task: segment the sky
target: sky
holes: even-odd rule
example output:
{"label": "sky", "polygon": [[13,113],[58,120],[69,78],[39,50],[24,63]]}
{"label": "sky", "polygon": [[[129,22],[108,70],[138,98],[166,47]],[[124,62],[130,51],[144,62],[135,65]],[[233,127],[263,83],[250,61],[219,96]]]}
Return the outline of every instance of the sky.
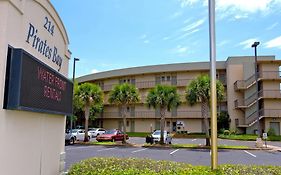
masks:
{"label": "sky", "polygon": [[[73,58],[77,56],[81,60],[76,63],[76,77],[98,72],[124,68],[150,65],[192,62],[209,61],[209,34],[208,11],[208,0],[82,0],[51,0],[62,20],[66,28],[70,42],[69,48],[72,53],[72,57],[70,61],[69,77],[72,77]],[[254,41],[259,41],[258,51],[258,55],[275,55],[277,59],[281,59],[281,0],[216,0],[216,50],[217,54],[216,59],[220,61],[226,60],[230,56],[253,56],[255,51],[251,47]]]}

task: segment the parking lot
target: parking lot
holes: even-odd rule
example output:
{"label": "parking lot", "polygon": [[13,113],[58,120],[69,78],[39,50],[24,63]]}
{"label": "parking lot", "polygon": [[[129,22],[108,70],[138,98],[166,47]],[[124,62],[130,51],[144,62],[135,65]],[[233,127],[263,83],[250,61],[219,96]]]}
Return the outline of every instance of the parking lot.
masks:
{"label": "parking lot", "polygon": [[[72,164],[91,157],[128,157],[147,158],[157,160],[166,160],[189,163],[195,165],[210,165],[210,150],[204,149],[179,149],[167,148],[163,149],[155,148],[131,147],[114,146],[89,146],[74,145],[70,146],[66,146],[66,171]],[[281,166],[281,152],[277,152],[258,150],[219,150],[218,157],[219,155],[219,164],[244,164],[267,165],[276,165]],[[202,139],[173,139],[173,143],[185,143],[204,144],[206,140]],[[255,142],[246,142],[226,140],[219,140],[219,144],[233,145],[237,145],[243,143],[242,145],[254,146]],[[130,138],[129,141],[131,143],[140,144],[144,144],[144,138]],[[273,142],[276,146],[281,144],[280,142]]]}

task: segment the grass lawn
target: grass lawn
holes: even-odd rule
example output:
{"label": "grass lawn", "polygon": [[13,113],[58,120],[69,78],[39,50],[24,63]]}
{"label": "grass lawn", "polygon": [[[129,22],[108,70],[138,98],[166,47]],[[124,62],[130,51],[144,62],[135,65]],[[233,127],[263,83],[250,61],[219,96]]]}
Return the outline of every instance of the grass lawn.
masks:
{"label": "grass lawn", "polygon": [[[220,134],[219,133],[218,138],[225,139],[237,140],[252,141],[256,141],[257,135],[243,134],[239,135],[241,134],[233,135],[234,134],[228,135]],[[271,141],[281,141],[281,136],[268,136],[268,139],[266,140]]]}
{"label": "grass lawn", "polygon": [[189,164],[169,161],[159,161],[147,159],[129,158],[98,158],[94,157],[89,159],[84,160],[71,166],[69,170],[68,175],[110,175],[124,175],[122,174],[131,175],[194,175],[276,175],[281,174],[281,166],[268,166],[246,165],[219,165],[217,170],[213,170],[208,166],[194,166]]}

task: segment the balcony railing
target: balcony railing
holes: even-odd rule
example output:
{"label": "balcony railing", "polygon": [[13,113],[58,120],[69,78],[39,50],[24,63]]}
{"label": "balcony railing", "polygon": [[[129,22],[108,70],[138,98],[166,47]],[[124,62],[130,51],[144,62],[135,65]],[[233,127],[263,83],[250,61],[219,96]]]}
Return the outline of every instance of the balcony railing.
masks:
{"label": "balcony railing", "polygon": [[281,118],[281,110],[279,109],[263,109],[260,111],[260,115],[264,117],[270,117]]}
{"label": "balcony railing", "polygon": [[260,79],[277,80],[281,80],[280,74],[281,76],[281,71],[263,71],[258,74]]}
{"label": "balcony railing", "polygon": [[[172,113],[170,112],[166,112],[165,118],[201,118],[201,111],[177,111],[176,114],[176,116],[172,116]],[[133,116],[129,111],[127,114],[126,118],[160,118],[160,114],[158,114],[154,111],[135,111]],[[116,118],[121,118],[121,113],[117,112],[104,112],[99,116],[103,116],[101,117],[107,119],[111,118],[113,119]]]}
{"label": "balcony railing", "polygon": [[[169,81],[159,82],[159,84],[168,85],[173,85],[179,87],[186,86],[191,81],[193,80],[191,79],[178,79],[174,81],[170,80],[172,81]],[[138,81],[140,82],[135,82],[134,85],[138,88],[140,89],[151,88],[155,87],[157,83],[155,82],[157,81]],[[101,87],[103,91],[108,91],[112,90],[114,86],[118,84],[119,83],[114,83],[116,84],[105,84],[104,86],[104,83]]]}
{"label": "balcony railing", "polygon": [[[254,93],[246,99],[244,100],[238,100],[238,99],[234,101],[235,107],[236,108],[247,108],[249,107],[256,102],[257,98],[257,93]],[[281,97],[281,91],[279,90],[262,90],[258,92],[258,99],[265,98],[276,99],[280,99]]]}
{"label": "balcony railing", "polygon": [[[258,73],[258,81],[262,79],[267,80],[281,80],[281,71],[263,71]],[[254,83],[255,85],[255,74],[253,75],[246,80],[237,80],[234,84],[235,91],[236,90],[242,90],[247,89],[253,85]]]}
{"label": "balcony railing", "polygon": [[264,117],[281,118],[281,110],[279,109],[265,109],[263,108],[259,110],[259,114],[257,116],[257,112],[256,111],[251,114],[250,115],[246,117],[246,123],[248,126],[252,126],[254,124],[258,121],[258,117],[259,117],[259,120]]}
{"label": "balcony railing", "polygon": [[281,91],[279,90],[261,90],[263,91],[259,91],[258,96],[259,94],[259,98],[268,98],[277,99],[281,98]]}

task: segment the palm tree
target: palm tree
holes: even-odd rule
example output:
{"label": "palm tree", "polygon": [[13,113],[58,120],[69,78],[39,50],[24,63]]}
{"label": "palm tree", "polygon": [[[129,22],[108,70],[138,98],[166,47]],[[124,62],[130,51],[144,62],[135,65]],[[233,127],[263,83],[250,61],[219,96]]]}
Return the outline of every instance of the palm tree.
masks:
{"label": "palm tree", "polygon": [[[186,88],[186,99],[189,103],[191,106],[198,102],[201,102],[201,113],[202,117],[204,120],[204,126],[203,130],[206,134],[206,146],[210,146],[209,133],[209,123],[208,116],[210,104],[210,77],[207,75],[200,75],[189,84]],[[218,80],[217,79],[216,84],[217,100],[221,102],[224,97],[224,87],[222,83]]]}
{"label": "palm tree", "polygon": [[[126,135],[126,122],[127,108],[131,105],[136,103],[140,101],[139,92],[137,88],[133,85],[132,84],[124,83],[125,84],[116,85],[113,89],[109,94],[109,100],[108,98],[109,103],[114,104],[120,107],[121,109],[121,114],[123,121],[123,125],[122,123],[124,135],[125,133]],[[124,137],[123,143],[126,143],[126,137]]]}
{"label": "palm tree", "polygon": [[170,111],[171,109],[179,106],[180,104],[180,98],[178,93],[177,92],[176,87],[164,85],[157,85],[157,86],[150,90],[147,96],[146,102],[147,102],[149,108],[152,107],[155,109],[160,109],[160,128],[161,132],[160,137],[160,144],[164,144],[164,137],[165,115],[166,111]]}
{"label": "palm tree", "polygon": [[90,113],[90,109],[94,107],[96,105],[101,105],[103,101],[103,93],[100,87],[97,85],[90,83],[86,83],[79,85],[77,90],[75,92],[76,99],[78,99],[79,100],[78,105],[79,103],[84,112],[85,118],[85,133],[84,142],[85,142],[89,141],[88,134],[88,125]]}

